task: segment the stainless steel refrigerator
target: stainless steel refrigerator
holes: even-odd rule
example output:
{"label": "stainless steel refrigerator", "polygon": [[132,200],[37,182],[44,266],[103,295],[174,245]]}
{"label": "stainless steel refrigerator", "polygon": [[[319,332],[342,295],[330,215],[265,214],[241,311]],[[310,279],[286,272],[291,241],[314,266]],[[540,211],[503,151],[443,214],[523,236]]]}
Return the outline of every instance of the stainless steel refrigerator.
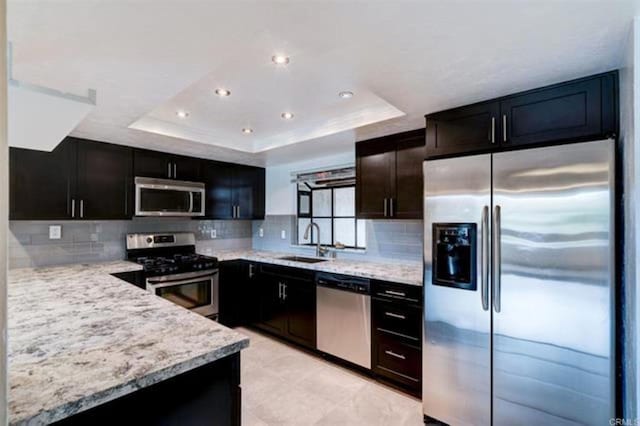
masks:
{"label": "stainless steel refrigerator", "polygon": [[453,425],[572,425],[581,424],[606,425],[614,414],[614,207],[614,141],[607,140],[575,144],[429,161],[424,161],[424,308],[423,369],[423,411],[426,416]]}

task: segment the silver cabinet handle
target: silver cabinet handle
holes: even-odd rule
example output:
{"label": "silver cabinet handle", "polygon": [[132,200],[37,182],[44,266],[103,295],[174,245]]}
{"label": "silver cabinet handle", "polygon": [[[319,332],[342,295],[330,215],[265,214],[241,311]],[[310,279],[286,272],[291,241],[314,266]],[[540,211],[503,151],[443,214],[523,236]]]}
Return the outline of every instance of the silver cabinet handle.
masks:
{"label": "silver cabinet handle", "polygon": [[74,218],[75,218],[75,211],[76,201],[77,200],[73,199],[71,201],[71,217]]}
{"label": "silver cabinet handle", "polygon": [[254,266],[253,264],[249,264],[249,278],[251,278],[255,275],[254,274],[253,270]]}
{"label": "silver cabinet handle", "polygon": [[390,350],[385,351],[386,354],[400,359],[405,360],[406,358],[406,356],[399,354],[396,353]]}
{"label": "silver cabinet handle", "polygon": [[494,144],[495,142],[495,117],[492,117],[491,120],[491,143]]}
{"label": "silver cabinet handle", "polygon": [[177,178],[177,163],[173,163],[173,176],[176,180]]}
{"label": "silver cabinet handle", "polygon": [[485,205],[482,211],[481,228],[481,239],[482,237],[481,245],[481,297],[483,310],[486,311],[489,309],[489,294],[488,290],[489,268],[488,260],[489,248],[489,218],[488,220],[489,212],[489,207]]}
{"label": "silver cabinet handle", "polygon": [[405,297],[406,297],[406,293],[402,292],[395,291],[389,290],[385,290],[385,293],[388,294],[396,296]]}
{"label": "silver cabinet handle", "polygon": [[507,118],[506,114],[503,114],[503,141],[506,142],[507,140]]}
{"label": "silver cabinet handle", "polygon": [[283,300],[286,300],[287,296],[287,287],[286,283],[283,283]]}
{"label": "silver cabinet handle", "polygon": [[501,207],[497,205],[494,212],[493,235],[493,265],[492,269],[493,277],[493,306],[496,313],[501,312],[501,303],[500,299],[501,287],[501,213]]}
{"label": "silver cabinet handle", "polygon": [[169,162],[167,163],[168,169],[168,173],[167,171],[168,178],[169,178],[173,177],[171,175],[171,163]]}
{"label": "silver cabinet handle", "polygon": [[406,318],[407,317],[403,315],[390,312],[385,312],[385,315],[390,317],[405,320]]}
{"label": "silver cabinet handle", "polygon": [[394,198],[389,198],[389,202],[390,208],[389,207],[390,212],[389,216],[392,217],[394,217]]}
{"label": "silver cabinet handle", "polygon": [[80,200],[80,218],[83,218],[84,216],[84,200],[82,200],[84,199]]}
{"label": "silver cabinet handle", "polygon": [[384,217],[387,217],[388,215],[387,198],[384,198]]}
{"label": "silver cabinet handle", "polygon": [[191,213],[193,212],[194,202],[193,192],[189,192],[189,213]]}
{"label": "silver cabinet handle", "polygon": [[240,218],[240,205],[237,205],[237,213],[236,217],[239,218]]}
{"label": "silver cabinet handle", "polygon": [[282,299],[282,292],[283,294],[282,288],[283,284],[280,282],[278,283],[279,287],[279,296],[278,296],[281,301]]}

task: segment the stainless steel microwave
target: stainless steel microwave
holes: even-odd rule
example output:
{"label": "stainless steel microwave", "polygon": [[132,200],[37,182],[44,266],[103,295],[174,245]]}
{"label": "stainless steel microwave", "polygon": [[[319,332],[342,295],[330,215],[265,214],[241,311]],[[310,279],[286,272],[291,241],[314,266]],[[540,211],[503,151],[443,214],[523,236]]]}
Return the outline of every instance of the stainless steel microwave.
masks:
{"label": "stainless steel microwave", "polygon": [[205,186],[203,183],[140,177],[135,177],[135,216],[178,216],[187,217],[204,216],[205,212]]}

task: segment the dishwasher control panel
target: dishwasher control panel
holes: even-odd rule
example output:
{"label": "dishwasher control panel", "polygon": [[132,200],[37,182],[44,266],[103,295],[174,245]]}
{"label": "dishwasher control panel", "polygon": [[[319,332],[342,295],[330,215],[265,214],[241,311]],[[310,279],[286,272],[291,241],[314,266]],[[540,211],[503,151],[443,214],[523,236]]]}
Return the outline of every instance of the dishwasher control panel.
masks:
{"label": "dishwasher control panel", "polygon": [[366,278],[355,277],[337,274],[325,273],[316,273],[316,285],[341,290],[364,294],[370,294],[370,280]]}

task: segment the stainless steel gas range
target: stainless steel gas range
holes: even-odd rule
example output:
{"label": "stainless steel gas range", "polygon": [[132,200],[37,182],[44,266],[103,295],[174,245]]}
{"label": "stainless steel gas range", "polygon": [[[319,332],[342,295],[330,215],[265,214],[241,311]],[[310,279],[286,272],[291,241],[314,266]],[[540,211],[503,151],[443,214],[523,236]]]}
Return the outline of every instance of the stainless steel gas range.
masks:
{"label": "stainless steel gas range", "polygon": [[207,317],[216,317],[219,309],[218,272],[218,258],[200,255],[195,252],[195,235],[191,233],[164,233],[162,234],[128,234],[126,240],[127,258],[142,265],[144,270],[136,274],[135,278],[129,277],[121,277],[136,285],[192,311]]}

